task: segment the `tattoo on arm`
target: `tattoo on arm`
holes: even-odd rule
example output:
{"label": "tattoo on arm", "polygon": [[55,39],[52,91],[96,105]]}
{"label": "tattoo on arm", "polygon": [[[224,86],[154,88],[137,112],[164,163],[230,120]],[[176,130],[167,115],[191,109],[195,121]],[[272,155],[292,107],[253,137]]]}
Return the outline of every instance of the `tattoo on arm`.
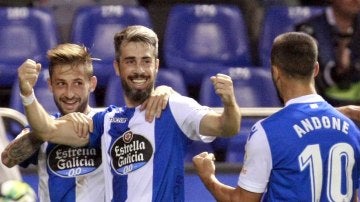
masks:
{"label": "tattoo on arm", "polygon": [[22,162],[27,159],[37,151],[40,147],[43,142],[35,137],[31,134],[32,132],[27,133],[29,134],[24,134],[20,137],[13,140],[5,149],[2,153],[2,162],[8,167],[12,167]]}

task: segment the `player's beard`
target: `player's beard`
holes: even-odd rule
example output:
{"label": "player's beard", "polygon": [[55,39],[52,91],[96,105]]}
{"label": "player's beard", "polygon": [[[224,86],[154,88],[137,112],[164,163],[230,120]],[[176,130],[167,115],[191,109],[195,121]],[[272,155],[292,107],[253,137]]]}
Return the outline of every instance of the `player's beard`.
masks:
{"label": "player's beard", "polygon": [[143,90],[133,89],[126,83],[125,79],[122,79],[121,81],[122,85],[125,95],[129,100],[135,104],[142,104],[151,94],[153,90],[154,86],[154,81],[151,83],[144,89]]}

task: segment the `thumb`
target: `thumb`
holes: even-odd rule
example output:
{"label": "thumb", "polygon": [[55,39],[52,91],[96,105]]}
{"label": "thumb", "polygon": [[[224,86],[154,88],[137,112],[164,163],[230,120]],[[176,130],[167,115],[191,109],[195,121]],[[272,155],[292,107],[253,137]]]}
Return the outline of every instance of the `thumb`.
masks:
{"label": "thumb", "polygon": [[36,63],[36,69],[39,74],[41,70],[41,67],[42,69],[41,63]]}

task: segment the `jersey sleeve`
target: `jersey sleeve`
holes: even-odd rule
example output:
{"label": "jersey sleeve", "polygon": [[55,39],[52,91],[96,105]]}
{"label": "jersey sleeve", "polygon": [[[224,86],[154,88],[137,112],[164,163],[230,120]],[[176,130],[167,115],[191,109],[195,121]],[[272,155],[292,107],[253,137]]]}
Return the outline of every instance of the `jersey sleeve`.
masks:
{"label": "jersey sleeve", "polygon": [[106,109],[106,110],[99,112],[95,113],[92,117],[93,123],[93,131],[94,132],[90,133],[89,142],[89,146],[91,147],[95,147],[99,146],[101,141],[101,137],[104,131],[104,119],[107,112],[113,110],[113,106],[111,106]]}
{"label": "jersey sleeve", "polygon": [[205,142],[209,142],[214,141],[215,137],[201,135],[199,131],[200,127],[200,122],[203,117],[212,109],[206,106],[201,105],[193,99],[191,98],[179,95],[172,95],[169,99],[169,103],[171,111],[178,125],[184,134],[189,138],[193,140],[201,140]]}
{"label": "jersey sleeve", "polygon": [[272,160],[271,156],[270,147],[264,130],[261,125],[261,121],[258,121],[253,127],[246,144],[245,149],[245,153],[244,164],[238,179],[238,186],[248,191],[257,193],[261,193],[265,192],[269,179],[270,174],[272,167]]}

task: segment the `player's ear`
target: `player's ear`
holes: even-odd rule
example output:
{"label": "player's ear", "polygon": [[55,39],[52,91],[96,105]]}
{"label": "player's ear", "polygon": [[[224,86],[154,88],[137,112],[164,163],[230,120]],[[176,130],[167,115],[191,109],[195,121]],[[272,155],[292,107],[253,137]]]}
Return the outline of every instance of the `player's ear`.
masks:
{"label": "player's ear", "polygon": [[316,77],[318,75],[319,71],[319,67],[320,69],[319,64],[317,61],[314,66],[314,77]]}
{"label": "player's ear", "polygon": [[90,76],[90,92],[94,92],[97,85],[97,77],[96,76],[92,76],[91,78]]}
{"label": "player's ear", "polygon": [[52,93],[53,91],[51,83],[51,79],[50,76],[47,80],[48,88]]}
{"label": "player's ear", "polygon": [[274,82],[278,80],[279,79],[279,75],[280,73],[278,67],[274,65],[272,65],[271,70],[272,75]]}
{"label": "player's ear", "polygon": [[160,62],[158,58],[155,59],[155,64],[156,72],[158,72],[159,68],[159,66]]}
{"label": "player's ear", "polygon": [[114,60],[113,63],[113,67],[115,71],[116,75],[120,76],[120,61],[116,60]]}

